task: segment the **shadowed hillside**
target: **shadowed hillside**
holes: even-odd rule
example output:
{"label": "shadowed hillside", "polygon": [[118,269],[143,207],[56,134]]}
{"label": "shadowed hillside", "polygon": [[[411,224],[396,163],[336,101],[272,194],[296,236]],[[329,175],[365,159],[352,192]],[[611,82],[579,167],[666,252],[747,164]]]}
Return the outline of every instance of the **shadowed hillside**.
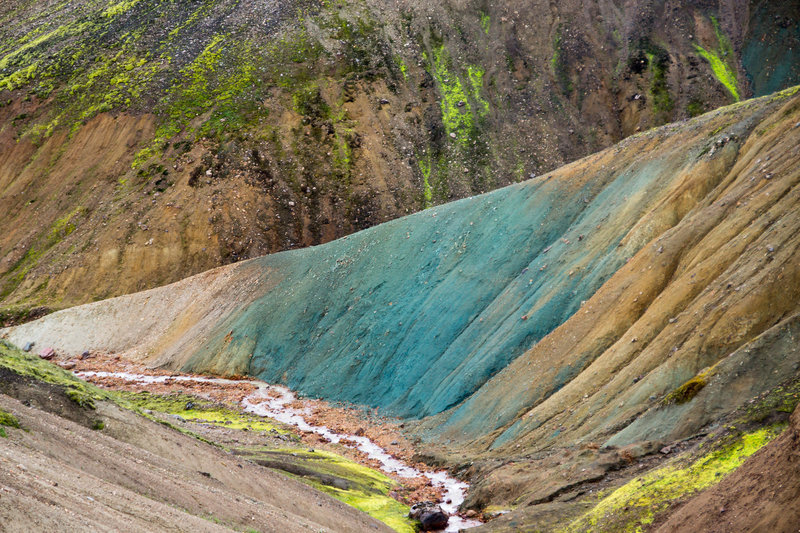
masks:
{"label": "shadowed hillside", "polygon": [[650,127],[696,115],[752,95],[760,96],[800,82],[799,3],[733,0],[720,3],[631,1],[487,2],[480,0],[361,2],[297,0],[89,0],[40,2],[9,0],[0,4],[0,219],[5,229],[0,239],[0,305],[24,316],[35,305],[59,308],[162,285],[217,266],[269,253],[323,243],[426,207],[492,190],[554,169]]}

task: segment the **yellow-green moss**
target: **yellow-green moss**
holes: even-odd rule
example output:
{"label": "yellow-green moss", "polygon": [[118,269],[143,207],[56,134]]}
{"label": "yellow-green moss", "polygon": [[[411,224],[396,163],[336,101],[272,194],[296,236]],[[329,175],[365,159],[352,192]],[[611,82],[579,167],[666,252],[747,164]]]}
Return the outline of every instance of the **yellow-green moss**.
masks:
{"label": "yellow-green moss", "polygon": [[175,426],[165,421],[149,415],[128,401],[118,393],[102,389],[78,378],[71,373],[37,356],[24,352],[18,348],[0,339],[0,368],[5,368],[16,374],[61,387],[67,396],[78,405],[88,408],[94,408],[96,401],[109,401],[124,409],[131,410],[152,420],[187,435],[207,443],[217,446],[216,444],[205,439],[194,433]]}
{"label": "yellow-green moss", "polygon": [[7,437],[5,430],[2,426],[16,428],[20,428],[19,422],[17,418],[12,414],[0,408],[0,437]]}
{"label": "yellow-green moss", "polygon": [[323,450],[308,451],[295,449],[275,450],[252,448],[242,448],[252,459],[262,458],[271,459],[280,458],[283,454],[283,459],[322,476],[334,476],[348,481],[350,486],[345,490],[323,483],[311,476],[289,475],[349,505],[366,513],[397,531],[403,533],[411,533],[415,531],[412,522],[408,517],[409,508],[393,499],[388,494],[392,489],[397,487],[397,483],[382,473],[334,453]]}
{"label": "yellow-green moss", "polygon": [[480,13],[480,24],[482,29],[487,36],[490,30],[490,26],[491,20],[490,15],[482,11]]}
{"label": "yellow-green moss", "polygon": [[662,405],[679,404],[686,403],[693,399],[696,395],[701,390],[707,385],[708,381],[713,373],[713,367],[706,369],[683,384],[670,393],[662,401]]}
{"label": "yellow-green moss", "polygon": [[750,456],[778,435],[784,425],[762,429],[743,435],[733,443],[705,455],[687,466],[682,466],[677,459],[666,466],[634,479],[602,498],[596,506],[562,530],[568,532],[601,531],[638,532],[653,521],[656,514],[664,510],[673,502],[718,483],[727,474],[735,470]]}
{"label": "yellow-green moss", "polygon": [[102,15],[103,17],[112,18],[117,16],[127,11],[137,4],[140,0],[125,0],[115,4],[111,5],[103,11]]}
{"label": "yellow-green moss", "polygon": [[716,18],[711,17],[718,43],[718,50],[708,50],[697,44],[694,45],[697,52],[708,61],[715,76],[719,82],[724,85],[738,103],[741,99],[738,89],[738,83],[735,68],[728,63],[725,58],[735,58],[734,50],[729,40],[720,27]]}
{"label": "yellow-green moss", "polygon": [[[476,66],[467,66],[467,73],[468,83],[464,83],[452,67],[451,59],[445,47],[441,45],[433,50],[433,57],[429,59],[426,54],[422,54],[430,66],[431,74],[436,81],[441,95],[441,106],[442,120],[447,134],[461,144],[466,145],[474,131],[479,118],[485,116],[489,108],[488,102],[481,97],[484,69]],[[478,105],[477,109],[473,109],[473,102]]]}
{"label": "yellow-green moss", "polygon": [[187,420],[208,423],[234,429],[246,429],[250,431],[278,431],[282,433],[287,433],[277,425],[269,421],[269,419],[245,413],[193,395],[179,393],[162,395],[150,393],[146,391],[133,393],[121,391],[116,393],[133,405],[141,409],[179,416]]}
{"label": "yellow-green moss", "polygon": [[8,369],[17,374],[64,387],[65,392],[70,399],[82,407],[93,408],[95,400],[108,400],[119,404],[119,399],[112,393],[81,380],[63,369],[46,361],[35,355],[23,352],[4,341],[0,341],[0,367]]}
{"label": "yellow-green moss", "polygon": [[430,208],[433,204],[432,200],[433,198],[432,189],[430,184],[431,168],[430,156],[426,156],[417,158],[419,168],[423,178],[423,198],[424,208]]}
{"label": "yellow-green moss", "polygon": [[403,76],[404,80],[408,80],[408,68],[403,58],[398,56],[394,56],[394,61]]}

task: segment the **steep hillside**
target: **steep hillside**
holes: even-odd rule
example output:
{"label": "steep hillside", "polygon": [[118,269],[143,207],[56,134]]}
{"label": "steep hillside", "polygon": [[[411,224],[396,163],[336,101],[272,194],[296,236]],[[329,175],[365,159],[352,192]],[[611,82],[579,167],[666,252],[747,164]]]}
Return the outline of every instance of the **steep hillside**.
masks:
{"label": "steep hillside", "polygon": [[800,409],[796,409],[785,432],[770,445],[761,450],[738,470],[715,487],[695,497],[669,517],[656,531],[663,533],[703,531],[710,533],[733,531],[792,531],[796,526],[800,510],[797,505],[800,500],[800,458],[797,451],[800,444]]}
{"label": "steep hillside", "polygon": [[592,2],[378,1],[127,0],[9,1],[0,4],[0,224],[0,307],[67,306],[158,286],[216,266],[268,253],[322,243],[429,206],[491,190],[553,169],[650,127],[694,115],[752,95],[760,95],[800,82],[800,3],[734,0],[719,3],[596,0]]}
{"label": "steep hillside", "polygon": [[188,532],[261,531],[393,531],[385,525],[324,494],[210,444],[144,417],[118,396],[90,385],[49,363],[0,343],[0,482],[3,488],[0,498],[0,519],[3,531],[184,531]]}

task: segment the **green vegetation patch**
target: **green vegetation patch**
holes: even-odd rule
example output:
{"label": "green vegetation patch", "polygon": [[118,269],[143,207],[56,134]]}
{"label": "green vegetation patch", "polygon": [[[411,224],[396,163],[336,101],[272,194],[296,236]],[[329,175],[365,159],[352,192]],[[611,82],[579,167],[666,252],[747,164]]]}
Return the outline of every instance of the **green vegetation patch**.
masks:
{"label": "green vegetation patch", "polygon": [[562,47],[562,26],[560,23],[554,36],[552,45],[553,47],[553,54],[550,61],[552,71],[562,90],[563,94],[568,96],[574,89],[573,84],[569,76],[566,59]]}
{"label": "green vegetation patch", "polygon": [[[123,394],[113,391],[105,390],[78,378],[71,373],[35,355],[25,352],[5,341],[0,338],[0,368],[5,368],[19,375],[62,387],[68,398],[80,406],[89,409],[95,409],[95,401],[109,401],[121,408],[130,410],[177,431],[212,445],[218,445],[190,431],[185,430],[158,418],[151,416],[125,398]],[[95,422],[93,428],[98,429],[103,429]]]}
{"label": "green vegetation patch", "polygon": [[397,483],[382,473],[331,452],[320,450],[313,451],[293,449],[276,450],[261,447],[239,448],[236,453],[265,466],[279,470],[366,513],[401,533],[411,533],[415,531],[413,523],[408,517],[409,508],[390,497],[389,492],[397,487]]}
{"label": "green vegetation patch", "polygon": [[0,340],[0,368],[5,368],[19,375],[33,378],[37,380],[63,387],[68,398],[80,406],[91,409],[95,408],[95,401],[106,400],[119,404],[119,398],[113,393],[79,379],[69,372],[34,355],[25,352],[4,341]]}
{"label": "green vegetation patch", "polygon": [[679,404],[686,403],[693,399],[707,384],[713,372],[713,367],[705,370],[692,378],[667,395],[662,401],[662,405]]}
{"label": "green vegetation patch", "polygon": [[430,157],[428,154],[427,156],[418,158],[417,160],[420,171],[423,177],[423,204],[426,209],[433,206],[433,194],[430,182],[431,172],[431,166]]}
{"label": "green vegetation patch", "polygon": [[283,433],[288,432],[265,418],[241,412],[228,406],[192,395],[183,393],[162,394],[153,394],[147,391],[137,392],[129,392],[121,391],[117,393],[128,402],[137,408],[167,414],[179,416],[189,421],[207,423],[222,426],[233,429],[245,429],[249,431],[277,431]]}
{"label": "green vegetation patch", "polygon": [[455,70],[450,57],[443,44],[433,50],[431,59],[424,55],[430,66],[430,71],[437,84],[441,97],[441,106],[442,120],[446,132],[450,137],[454,137],[460,144],[465,145],[469,143],[474,135],[477,126],[480,119],[487,115],[489,108],[488,102],[482,98],[481,91],[483,83],[484,69],[477,66],[467,66],[467,82],[462,81]]}
{"label": "green vegetation patch", "polygon": [[736,57],[729,39],[720,28],[717,19],[713,17],[711,19],[714,27],[718,42],[718,50],[708,50],[697,44],[694,45],[697,52],[708,61],[714,74],[718,81],[724,85],[734,98],[736,102],[740,101],[740,95],[738,89],[738,84],[735,66],[730,65],[730,61]]}
{"label": "green vegetation patch", "polygon": [[645,475],[634,479],[602,498],[595,507],[562,530],[570,532],[587,531],[604,531],[635,532],[642,531],[645,526],[653,522],[656,514],[668,508],[671,503],[716,484],[726,475],[742,465],[746,459],[776,437],[785,424],[781,424],[741,435],[734,442],[722,446],[698,459],[687,466],[682,466],[678,459]]}
{"label": "green vegetation patch", "polygon": [[490,30],[491,20],[490,15],[482,11],[480,13],[480,24],[482,29],[487,36]]}
{"label": "green vegetation patch", "polygon": [[0,437],[7,437],[4,427],[20,428],[19,422],[17,418],[12,414],[0,408]]}

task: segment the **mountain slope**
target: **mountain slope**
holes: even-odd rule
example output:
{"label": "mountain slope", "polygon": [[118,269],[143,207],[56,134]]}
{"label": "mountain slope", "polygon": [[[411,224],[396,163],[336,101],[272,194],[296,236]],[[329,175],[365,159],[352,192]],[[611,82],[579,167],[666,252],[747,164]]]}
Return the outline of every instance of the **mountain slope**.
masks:
{"label": "mountain slope", "polygon": [[[415,418],[445,412],[430,422],[434,436],[470,441],[505,427],[482,444],[527,441],[538,446],[546,444],[554,426],[572,427],[576,439],[628,425],[668,392],[732,354],[756,365],[749,353],[760,343],[772,347],[792,326],[796,307],[796,194],[800,99],[794,91],[759,99],[644,134],[543,177],[393,221],[322,246],[272,255],[212,271],[170,286],[63,311],[6,332],[14,343],[33,341],[75,354],[87,349],[125,352],[154,364],[226,374],[248,373],[269,381],[279,381],[308,394],[385,408],[389,412]],[[659,414],[655,423],[641,420],[616,437],[627,442],[648,432],[654,423],[662,433],[673,428]],[[770,387],[795,360],[773,358],[777,376],[763,375],[737,397]],[[725,362],[703,379],[718,375],[733,379]],[[582,406],[573,413],[563,413],[563,403]],[[680,404],[672,421],[677,424],[687,406]]]}
{"label": "mountain slope", "polygon": [[165,284],[219,265],[267,253],[322,243],[428,206],[491,190],[555,168],[645,129],[800,82],[800,38],[796,30],[800,3],[734,0],[712,5],[706,2],[598,1],[520,2],[448,1],[349,2],[218,0],[95,0],[34,2],[9,0],[0,8],[0,221],[6,229],[0,237],[0,305],[64,307]]}

